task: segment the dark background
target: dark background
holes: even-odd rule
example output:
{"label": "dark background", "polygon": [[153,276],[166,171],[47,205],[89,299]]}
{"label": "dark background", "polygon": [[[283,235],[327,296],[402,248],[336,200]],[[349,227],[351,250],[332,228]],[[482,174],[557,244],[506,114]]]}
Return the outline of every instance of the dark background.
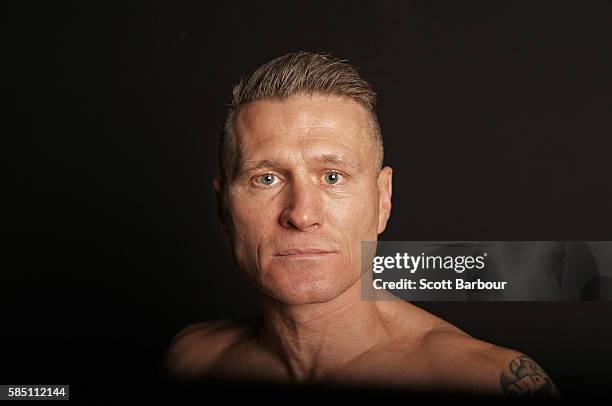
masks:
{"label": "dark background", "polygon": [[[2,78],[3,98],[15,104],[15,114],[4,118],[2,153],[5,169],[1,286],[2,307],[0,384],[72,384],[72,397],[100,396],[138,382],[153,387],[161,358],[173,334],[191,322],[219,317],[244,318],[258,313],[256,297],[236,271],[216,220],[211,178],[216,172],[216,146],[232,85],[245,73],[273,58],[296,50],[327,51],[356,65],[379,94],[378,111],[385,141],[386,163],[394,168],[394,210],[384,240],[610,240],[612,220],[609,176],[612,168],[607,140],[612,133],[612,2],[510,1],[312,2],[245,3],[71,2],[40,2],[5,3],[3,15],[4,65],[16,67]],[[479,338],[520,350],[539,361],[568,396],[605,392],[612,360],[612,306],[608,303],[418,303]]]}

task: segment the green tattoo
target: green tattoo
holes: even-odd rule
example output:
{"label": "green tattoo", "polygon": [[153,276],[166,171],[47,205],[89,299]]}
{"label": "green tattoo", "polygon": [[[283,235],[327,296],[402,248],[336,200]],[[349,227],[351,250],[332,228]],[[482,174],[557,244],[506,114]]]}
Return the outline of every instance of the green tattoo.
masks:
{"label": "green tattoo", "polygon": [[533,360],[525,355],[520,355],[510,362],[509,367],[511,374],[507,375],[502,372],[500,379],[502,388],[505,394],[512,397],[529,397],[542,398],[561,397],[559,392],[550,378],[542,368]]}

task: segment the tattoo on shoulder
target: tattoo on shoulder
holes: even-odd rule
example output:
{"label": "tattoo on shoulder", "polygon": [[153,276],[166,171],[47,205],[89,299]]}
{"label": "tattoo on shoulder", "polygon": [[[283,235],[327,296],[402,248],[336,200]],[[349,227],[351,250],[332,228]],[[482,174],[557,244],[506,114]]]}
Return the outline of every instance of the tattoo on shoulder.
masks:
{"label": "tattoo on shoulder", "polygon": [[510,375],[502,372],[500,376],[500,383],[505,394],[511,397],[528,397],[543,398],[560,397],[561,395],[550,378],[542,368],[533,360],[525,355],[520,355],[513,359],[509,365]]}

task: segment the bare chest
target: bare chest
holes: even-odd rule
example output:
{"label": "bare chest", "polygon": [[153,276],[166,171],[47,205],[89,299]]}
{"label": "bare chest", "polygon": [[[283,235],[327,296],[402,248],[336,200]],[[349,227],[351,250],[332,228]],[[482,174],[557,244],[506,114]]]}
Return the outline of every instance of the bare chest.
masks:
{"label": "bare chest", "polygon": [[[419,356],[416,350],[396,348],[383,348],[360,357],[340,367],[325,371],[315,372],[312,377],[306,378],[304,383],[341,385],[367,385],[387,387],[412,388],[423,388],[431,378],[425,357]],[[217,377],[224,377],[243,380],[295,383],[296,380],[282,361],[268,353],[248,345],[234,348],[223,354],[210,372]]]}

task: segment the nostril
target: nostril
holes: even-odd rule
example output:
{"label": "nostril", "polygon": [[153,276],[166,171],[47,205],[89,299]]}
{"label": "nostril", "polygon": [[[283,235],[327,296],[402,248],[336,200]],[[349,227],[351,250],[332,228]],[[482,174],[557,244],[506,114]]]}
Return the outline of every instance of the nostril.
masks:
{"label": "nostril", "polygon": [[305,230],[320,226],[322,225],[322,217],[318,211],[318,210],[308,209],[304,210],[302,209],[289,209],[284,211],[280,221],[282,225],[288,228],[294,228],[300,230]]}
{"label": "nostril", "polygon": [[287,228],[294,228],[300,230],[306,230],[323,225],[323,213],[320,200],[316,194],[316,191],[311,190],[309,185],[299,187],[294,184],[287,197],[285,209],[282,212],[280,220],[281,225]]}

